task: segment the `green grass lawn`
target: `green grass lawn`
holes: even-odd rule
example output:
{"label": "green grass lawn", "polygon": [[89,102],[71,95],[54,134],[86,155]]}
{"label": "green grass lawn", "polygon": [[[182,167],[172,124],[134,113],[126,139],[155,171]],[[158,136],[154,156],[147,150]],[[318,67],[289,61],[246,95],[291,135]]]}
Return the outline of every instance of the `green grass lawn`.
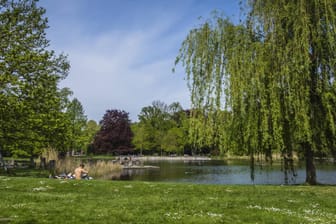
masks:
{"label": "green grass lawn", "polygon": [[214,185],[177,184],[171,183],[108,181],[97,180],[85,181],[11,177],[0,177],[0,223],[147,223],[264,223],[336,223],[336,186],[246,186]]}

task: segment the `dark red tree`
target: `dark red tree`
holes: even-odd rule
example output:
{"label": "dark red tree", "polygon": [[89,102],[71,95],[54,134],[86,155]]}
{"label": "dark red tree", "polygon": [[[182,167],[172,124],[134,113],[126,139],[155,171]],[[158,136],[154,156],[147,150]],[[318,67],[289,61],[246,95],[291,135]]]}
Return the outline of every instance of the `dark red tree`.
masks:
{"label": "dark red tree", "polygon": [[100,123],[101,128],[97,133],[95,137],[93,145],[94,147],[94,152],[98,154],[116,154],[114,155],[123,154],[127,154],[133,151],[131,142],[133,135],[131,128],[131,122],[129,119],[129,115],[126,111],[115,110],[107,110]]}

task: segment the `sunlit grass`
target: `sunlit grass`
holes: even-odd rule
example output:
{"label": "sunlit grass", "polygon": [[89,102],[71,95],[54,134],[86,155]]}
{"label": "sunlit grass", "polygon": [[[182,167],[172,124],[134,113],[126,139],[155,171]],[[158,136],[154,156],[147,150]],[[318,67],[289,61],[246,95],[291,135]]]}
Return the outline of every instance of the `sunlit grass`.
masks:
{"label": "sunlit grass", "polygon": [[94,180],[88,181],[64,180],[29,178],[0,177],[0,222],[15,223],[157,223],[334,223],[336,219],[336,209],[335,204],[336,188],[332,186],[245,186],[205,185],[143,182],[131,182]]}

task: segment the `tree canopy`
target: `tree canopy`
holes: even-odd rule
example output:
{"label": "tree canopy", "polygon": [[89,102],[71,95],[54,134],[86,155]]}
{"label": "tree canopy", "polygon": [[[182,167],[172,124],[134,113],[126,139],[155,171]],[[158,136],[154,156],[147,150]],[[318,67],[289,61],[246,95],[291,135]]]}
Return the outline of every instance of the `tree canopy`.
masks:
{"label": "tree canopy", "polygon": [[19,1],[3,0],[0,3],[0,105],[0,149],[15,155],[31,156],[43,147],[49,146],[56,147],[60,149],[64,147],[60,142],[66,138],[67,134],[67,126],[64,124],[65,116],[63,112],[61,92],[58,87],[58,83],[67,76],[70,66],[65,55],[56,55],[54,51],[49,50],[49,40],[47,40],[45,31],[48,27],[47,18],[44,17],[45,9],[41,8],[36,5],[37,0],[23,0]]}
{"label": "tree canopy", "polygon": [[84,130],[86,129],[87,123],[87,118],[84,111],[83,107],[79,100],[75,97],[69,104],[67,107],[66,111],[66,115],[67,115],[70,122],[70,130],[71,136],[70,149],[74,151],[83,150],[87,144],[88,139],[85,135]]}
{"label": "tree canopy", "polygon": [[186,112],[178,102],[174,102],[169,105],[161,101],[157,100],[152,102],[152,105],[143,107],[139,115],[139,122],[132,125],[132,129],[134,133],[133,143],[136,149],[140,150],[140,153],[154,153],[162,155],[163,153],[174,154],[184,154],[184,150],[188,147],[188,132],[189,118]]}
{"label": "tree canopy", "polygon": [[227,19],[216,16],[211,20],[207,21],[198,28],[191,30],[181,47],[176,63],[182,62],[186,70],[193,108],[195,121],[192,125],[192,129],[209,139],[213,139],[214,133],[221,131],[217,139],[222,147],[227,146],[250,153],[252,165],[256,154],[264,154],[270,160],[273,152],[281,153],[284,158],[286,168],[292,167],[293,152],[306,160],[306,181],[311,184],[316,184],[316,173],[313,160],[314,156],[335,155],[335,93],[335,48],[336,4],[334,0],[294,1],[281,0],[273,1],[253,0],[255,1],[244,1],[247,5],[246,19],[240,24],[234,24]]}
{"label": "tree canopy", "polygon": [[94,147],[94,152],[100,154],[119,154],[128,153],[132,151],[131,140],[133,136],[131,129],[131,124],[128,113],[122,110],[111,109],[113,110],[107,110],[99,124],[100,124],[100,129],[95,136],[93,145]]}

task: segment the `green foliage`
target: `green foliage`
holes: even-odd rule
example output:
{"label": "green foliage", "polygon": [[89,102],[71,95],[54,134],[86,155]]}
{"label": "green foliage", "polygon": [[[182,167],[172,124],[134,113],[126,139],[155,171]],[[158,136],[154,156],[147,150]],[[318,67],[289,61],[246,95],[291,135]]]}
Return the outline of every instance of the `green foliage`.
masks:
{"label": "green foliage", "polygon": [[183,154],[184,145],[183,138],[183,131],[181,128],[173,127],[174,128],[170,128],[163,137],[162,142],[162,147],[166,152],[170,152],[174,153]]}
{"label": "green foliage", "polygon": [[[335,123],[335,115],[331,110],[335,105],[335,48],[336,4],[334,0],[294,1],[268,1],[256,0],[247,2],[246,23],[235,25],[228,20],[215,16],[212,20],[207,21],[198,28],[191,30],[183,43],[176,61],[185,67],[193,109],[191,127],[191,140],[198,145],[208,141],[221,146],[230,145],[241,152],[250,154],[252,158],[257,153],[265,154],[267,158],[271,158],[271,152],[282,153],[285,159],[292,160],[294,151],[303,156],[307,162],[307,182],[316,183],[313,159],[314,155],[335,155]],[[223,111],[231,116],[219,116]],[[219,139],[213,136],[220,130]]]}
{"label": "green foliage", "polygon": [[83,131],[84,142],[86,147],[85,147],[89,153],[93,153],[90,150],[92,146],[94,139],[94,138],[96,134],[99,130],[100,128],[98,124],[93,120],[89,120],[86,125]]}
{"label": "green foliage", "polygon": [[154,101],[151,106],[143,107],[139,115],[139,122],[131,126],[134,133],[133,143],[137,150],[139,148],[141,155],[144,150],[162,154],[163,152],[168,153],[176,153],[183,154],[183,150],[188,144],[186,136],[187,134],[188,127],[186,127],[188,119],[185,112],[179,103],[173,103],[169,105],[159,101]]}
{"label": "green foliage", "polygon": [[295,186],[224,186],[163,183],[100,181],[57,180],[30,178],[16,178],[0,177],[0,193],[1,197],[0,204],[0,220],[6,220],[10,223],[25,223],[29,220],[33,223],[154,223],[277,223],[334,223],[336,211],[334,204],[336,193],[334,187],[326,186],[321,187]]}
{"label": "green foliage", "polygon": [[148,141],[146,141],[146,137],[145,128],[143,124],[138,123],[134,123],[131,125],[131,129],[134,134],[133,138],[132,139],[132,143],[136,148],[140,150],[140,155],[144,154],[143,153],[143,149],[148,149],[152,147],[149,144],[148,146]]}
{"label": "green foliage", "polygon": [[66,149],[69,136],[68,124],[68,120],[63,112],[64,108],[64,97],[67,97],[66,91],[62,91],[58,87],[59,82],[67,76],[70,66],[66,56],[62,55],[56,55],[54,51],[49,50],[49,42],[46,38],[45,30],[48,28],[47,19],[44,15],[45,9],[38,7],[35,0],[21,0],[17,1],[3,0],[0,3],[0,34],[1,38],[0,47],[0,101],[1,105],[0,112],[0,149],[10,154],[18,156],[31,156],[36,155],[44,148],[50,146],[62,150]]}
{"label": "green foliage", "polygon": [[66,115],[67,115],[70,122],[71,135],[70,138],[70,149],[75,151],[82,150],[88,145],[88,137],[86,136],[84,131],[86,127],[87,123],[87,118],[84,112],[83,106],[77,98],[74,98],[69,104],[67,107],[66,111]]}

